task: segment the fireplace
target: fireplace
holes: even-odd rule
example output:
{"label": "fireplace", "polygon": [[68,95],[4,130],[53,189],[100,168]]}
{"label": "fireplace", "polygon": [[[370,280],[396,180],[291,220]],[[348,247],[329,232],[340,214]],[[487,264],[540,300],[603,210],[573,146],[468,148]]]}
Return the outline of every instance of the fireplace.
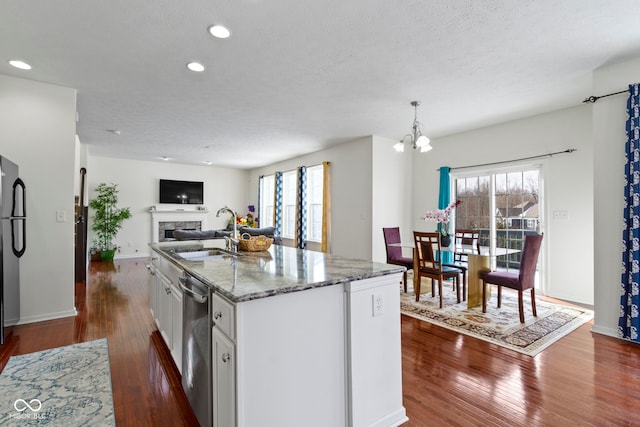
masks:
{"label": "fireplace", "polygon": [[[165,229],[164,232],[164,241],[170,240],[174,240],[174,229]],[[200,230],[200,226],[197,227],[199,228],[177,228],[178,230],[193,231]],[[160,241],[163,241],[161,235]]]}
{"label": "fireplace", "polygon": [[163,221],[158,223],[158,242],[170,240],[174,240],[173,232],[176,230],[194,230],[201,231],[201,221]]}
{"label": "fireplace", "polygon": [[174,240],[173,235],[173,231],[178,230],[206,230],[208,222],[208,211],[204,210],[196,210],[190,211],[186,210],[164,211],[151,210],[150,212],[152,219],[152,240],[154,243]]}

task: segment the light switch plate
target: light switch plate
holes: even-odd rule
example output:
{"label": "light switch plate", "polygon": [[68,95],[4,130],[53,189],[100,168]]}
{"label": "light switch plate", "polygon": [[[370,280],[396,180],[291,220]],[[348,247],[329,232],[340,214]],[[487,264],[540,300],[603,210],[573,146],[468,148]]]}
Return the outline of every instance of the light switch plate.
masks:
{"label": "light switch plate", "polygon": [[568,211],[564,210],[555,210],[557,211],[553,211],[553,218],[557,220],[567,220],[569,219],[569,215]]}

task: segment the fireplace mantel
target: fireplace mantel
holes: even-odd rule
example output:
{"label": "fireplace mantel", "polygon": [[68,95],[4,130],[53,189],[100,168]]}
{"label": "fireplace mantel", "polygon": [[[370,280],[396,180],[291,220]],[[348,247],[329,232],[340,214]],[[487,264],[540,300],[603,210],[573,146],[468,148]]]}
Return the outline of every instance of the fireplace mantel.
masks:
{"label": "fireplace mantel", "polygon": [[208,229],[208,218],[209,210],[181,210],[150,210],[152,227],[152,241],[155,243],[159,242],[159,224],[162,222],[189,222],[198,221],[202,230]]}

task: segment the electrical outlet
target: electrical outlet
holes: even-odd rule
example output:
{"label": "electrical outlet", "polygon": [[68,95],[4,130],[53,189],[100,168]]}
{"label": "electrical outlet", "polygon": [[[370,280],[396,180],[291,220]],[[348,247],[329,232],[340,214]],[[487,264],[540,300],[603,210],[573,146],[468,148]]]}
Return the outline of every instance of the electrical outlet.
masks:
{"label": "electrical outlet", "polygon": [[61,210],[57,210],[59,211],[56,211],[56,221],[59,222],[66,222],[66,211]]}
{"label": "electrical outlet", "polygon": [[372,301],[373,317],[378,316],[383,314],[384,312],[384,304],[383,295],[381,294],[373,294],[372,297]]}

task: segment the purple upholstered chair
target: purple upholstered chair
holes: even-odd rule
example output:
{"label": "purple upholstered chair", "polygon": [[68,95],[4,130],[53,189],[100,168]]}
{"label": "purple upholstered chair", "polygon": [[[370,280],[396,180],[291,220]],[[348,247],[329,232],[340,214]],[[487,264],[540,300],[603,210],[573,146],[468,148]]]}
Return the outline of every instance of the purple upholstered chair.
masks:
{"label": "purple upholstered chair", "polygon": [[[391,264],[404,266],[408,269],[413,269],[413,258],[405,257],[402,254],[402,247],[398,246],[388,246],[391,244],[397,244],[401,243],[399,227],[393,227],[391,228],[383,228],[383,231],[387,256],[387,263]],[[407,272],[405,271],[403,276],[404,290],[405,294],[407,291]]]}
{"label": "purple upholstered chair", "polygon": [[497,307],[501,307],[501,292],[502,286],[514,289],[518,291],[518,298],[520,322],[524,324],[523,291],[527,289],[531,289],[531,300],[533,316],[537,316],[535,300],[535,275],[537,262],[541,246],[543,235],[540,235],[526,235],[521,257],[519,272],[494,271],[481,274],[482,294],[482,312],[486,313],[486,288],[485,284],[493,284],[498,286],[498,300]]}

